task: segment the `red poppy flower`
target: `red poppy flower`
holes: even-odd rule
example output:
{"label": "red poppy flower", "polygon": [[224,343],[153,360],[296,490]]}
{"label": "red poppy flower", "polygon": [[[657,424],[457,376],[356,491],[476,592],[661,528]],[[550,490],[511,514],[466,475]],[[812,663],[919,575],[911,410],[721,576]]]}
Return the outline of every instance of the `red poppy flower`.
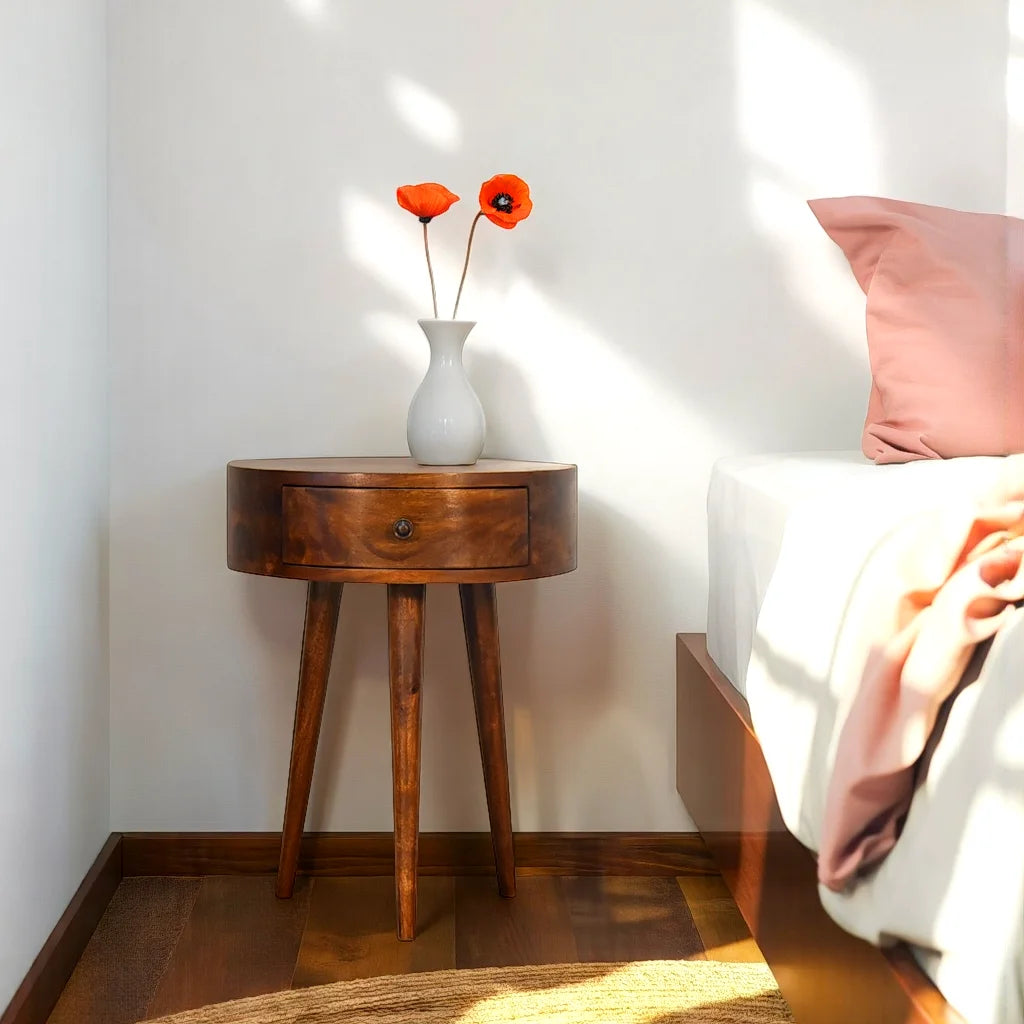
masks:
{"label": "red poppy flower", "polygon": [[418,217],[422,223],[427,223],[433,218],[446,212],[460,197],[438,183],[423,183],[415,185],[407,185],[399,187],[396,192],[398,204],[404,209]]}
{"label": "red poppy flower", "polygon": [[480,210],[491,222],[505,229],[512,229],[519,222],[529,216],[533,206],[529,193],[529,185],[519,177],[509,174],[497,174],[482,185],[479,196]]}

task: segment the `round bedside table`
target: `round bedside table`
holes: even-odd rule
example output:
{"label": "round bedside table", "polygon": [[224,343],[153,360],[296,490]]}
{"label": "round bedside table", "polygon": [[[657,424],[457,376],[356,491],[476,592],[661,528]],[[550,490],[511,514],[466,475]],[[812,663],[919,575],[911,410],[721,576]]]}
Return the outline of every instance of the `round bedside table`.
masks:
{"label": "round bedside table", "polygon": [[459,583],[498,886],[503,897],[515,895],[515,874],[494,583],[554,576],[576,568],[577,491],[575,466],[485,459],[472,466],[421,466],[407,458],[322,458],[234,461],[227,465],[227,565],[238,571],[309,581],[290,767],[277,885],[280,898],[292,896],[344,582],[387,583],[398,938],[408,940],[415,936],[420,771],[421,689],[425,583]]}

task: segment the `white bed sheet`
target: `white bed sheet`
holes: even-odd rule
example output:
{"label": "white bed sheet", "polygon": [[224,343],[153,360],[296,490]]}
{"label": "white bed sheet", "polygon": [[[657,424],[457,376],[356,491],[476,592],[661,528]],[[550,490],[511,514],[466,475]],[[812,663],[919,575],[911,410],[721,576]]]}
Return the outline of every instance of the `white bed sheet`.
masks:
{"label": "white bed sheet", "polygon": [[897,523],[900,518],[954,495],[976,488],[995,473],[1002,460],[982,457],[947,460],[926,460],[898,465],[876,466],[856,450],[725,457],[713,466],[708,495],[709,598],[707,632],[708,653],[734,687],[746,696],[746,676],[758,615],[781,552],[788,524],[820,509],[827,516],[829,507],[840,507],[873,521]]}
{"label": "white bed sheet", "polygon": [[733,685],[745,695],[745,677],[758,613],[780,552],[787,521],[799,505],[861,478],[865,473],[878,469],[859,452],[834,451],[770,455],[735,456],[718,460],[713,467],[708,495],[709,593],[707,643],[710,656]]}
{"label": "white bed sheet", "polygon": [[[877,467],[848,452],[722,460],[716,467],[708,506],[721,520],[713,528],[714,620],[718,632],[712,657],[747,696],[787,826],[808,847],[816,850],[836,739],[857,679],[846,624],[866,560],[878,542],[907,516],[937,504],[971,500],[992,486],[1005,460],[987,457]],[[999,634],[983,664],[973,666],[979,679],[958,696],[895,849],[872,876],[844,896],[821,890],[826,909],[843,927],[873,942],[909,941],[940,989],[972,1024],[1024,1024],[1024,753],[1024,610]]]}

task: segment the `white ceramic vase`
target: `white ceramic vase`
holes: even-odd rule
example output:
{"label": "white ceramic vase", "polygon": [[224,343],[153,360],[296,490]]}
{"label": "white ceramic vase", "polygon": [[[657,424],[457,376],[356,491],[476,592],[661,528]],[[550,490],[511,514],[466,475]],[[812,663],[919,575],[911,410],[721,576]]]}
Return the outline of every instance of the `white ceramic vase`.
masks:
{"label": "white ceramic vase", "polygon": [[463,345],[476,322],[462,320],[422,319],[418,322],[426,337],[430,348],[430,361],[427,373],[413,397],[409,410],[407,424],[407,440],[412,457],[421,465],[473,465],[483,450],[486,428],[484,411],[466,375],[462,359]]}

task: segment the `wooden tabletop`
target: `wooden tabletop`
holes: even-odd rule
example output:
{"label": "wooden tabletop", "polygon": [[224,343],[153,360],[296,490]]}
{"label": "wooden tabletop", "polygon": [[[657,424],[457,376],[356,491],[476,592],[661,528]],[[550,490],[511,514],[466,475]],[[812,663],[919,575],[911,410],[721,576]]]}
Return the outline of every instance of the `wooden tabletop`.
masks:
{"label": "wooden tabletop", "polygon": [[285,471],[312,472],[362,473],[371,474],[396,473],[460,475],[496,472],[537,472],[563,470],[572,467],[568,464],[498,459],[481,459],[473,465],[457,466],[437,466],[421,465],[409,457],[326,457],[235,460],[230,462],[229,466],[246,469],[261,469]]}
{"label": "wooden tabletop", "polygon": [[446,487],[479,486],[489,483],[500,485],[522,483],[525,475],[565,472],[576,467],[566,464],[494,459],[481,459],[475,465],[457,466],[422,466],[409,457],[316,457],[274,459],[236,460],[229,463],[229,469],[264,472],[286,475],[310,483],[371,487],[402,486],[442,486]]}
{"label": "wooden tabletop", "polygon": [[534,579],[572,571],[576,567],[577,471],[574,465],[490,459],[468,466],[422,466],[408,457],[324,458],[237,460],[228,464],[228,566],[238,571],[326,582],[427,583],[490,583]]}

